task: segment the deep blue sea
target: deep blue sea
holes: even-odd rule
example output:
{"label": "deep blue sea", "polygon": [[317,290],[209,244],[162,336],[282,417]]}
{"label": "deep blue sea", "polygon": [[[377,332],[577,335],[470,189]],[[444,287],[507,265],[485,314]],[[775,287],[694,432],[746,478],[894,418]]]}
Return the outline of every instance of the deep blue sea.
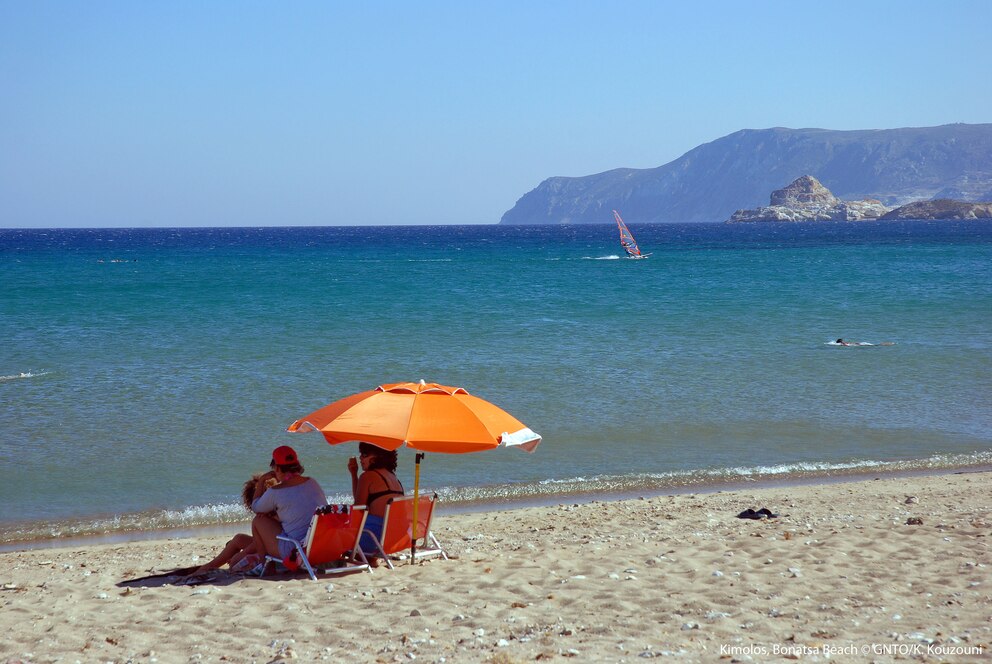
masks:
{"label": "deep blue sea", "polygon": [[[293,420],[335,399],[385,383],[420,379],[460,386],[503,407],[545,437],[536,454],[507,450],[460,456],[427,455],[421,481],[451,505],[565,498],[568,494],[648,494],[730,481],[989,465],[992,459],[992,228],[989,222],[875,222],[871,223],[632,225],[648,260],[621,259],[615,226],[492,226],[51,230],[0,230],[0,543],[88,533],[170,528],[247,519],[236,503],[242,480],[266,467],[272,447],[290,443],[333,500],[347,499],[349,445],[330,447],[319,435],[284,433]],[[402,452],[400,477],[412,487],[413,454]],[[825,344],[840,337],[890,346],[838,347]]]}

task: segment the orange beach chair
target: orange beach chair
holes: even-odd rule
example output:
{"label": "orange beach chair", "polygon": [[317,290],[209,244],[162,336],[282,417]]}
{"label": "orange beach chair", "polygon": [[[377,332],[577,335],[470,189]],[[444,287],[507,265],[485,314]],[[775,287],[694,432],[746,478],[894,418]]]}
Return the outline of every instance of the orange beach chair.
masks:
{"label": "orange beach chair", "polygon": [[[364,530],[373,540],[378,552],[378,556],[384,559],[389,568],[394,569],[389,555],[410,551],[412,538],[414,530],[412,529],[414,496],[403,496],[390,499],[385,510],[382,537],[380,538],[370,531]],[[432,517],[437,495],[420,495],[417,517],[416,537],[417,541],[416,558],[440,555],[447,561],[446,553],[431,530]]]}
{"label": "orange beach chair", "polygon": [[[328,505],[318,509],[314,515],[304,542],[280,535],[278,539],[292,543],[296,550],[296,556],[300,565],[305,568],[312,580],[317,581],[316,570],[323,568],[325,573],[334,574],[356,571],[371,570],[368,561],[359,545],[367,514],[365,506]],[[283,562],[274,556],[267,556],[262,571],[263,577],[271,563]]]}

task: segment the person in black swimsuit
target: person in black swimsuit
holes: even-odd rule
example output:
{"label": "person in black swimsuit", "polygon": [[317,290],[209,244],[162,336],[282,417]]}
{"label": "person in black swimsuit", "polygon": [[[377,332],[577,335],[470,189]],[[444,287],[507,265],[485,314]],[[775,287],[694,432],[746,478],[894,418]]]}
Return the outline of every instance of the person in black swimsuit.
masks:
{"label": "person in black swimsuit", "polygon": [[[380,448],[369,443],[359,443],[360,462],[349,458],[348,469],[352,478],[354,505],[366,505],[368,516],[364,527],[381,539],[385,510],[390,498],[405,495],[402,484],[395,474],[397,466],[397,453]],[[374,541],[367,535],[363,535],[360,546],[367,555],[376,552]],[[360,463],[363,472],[359,477],[358,470]]]}

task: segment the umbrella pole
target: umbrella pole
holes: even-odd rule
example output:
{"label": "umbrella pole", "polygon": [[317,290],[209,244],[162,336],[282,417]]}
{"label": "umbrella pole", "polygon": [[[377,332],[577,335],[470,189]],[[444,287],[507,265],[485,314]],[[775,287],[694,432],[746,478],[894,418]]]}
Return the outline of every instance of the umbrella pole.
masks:
{"label": "umbrella pole", "polygon": [[415,564],[416,545],[418,525],[419,491],[420,473],[420,468],[421,460],[425,457],[424,453],[417,453],[415,457],[415,476],[414,497],[412,521],[411,532],[411,565]]}

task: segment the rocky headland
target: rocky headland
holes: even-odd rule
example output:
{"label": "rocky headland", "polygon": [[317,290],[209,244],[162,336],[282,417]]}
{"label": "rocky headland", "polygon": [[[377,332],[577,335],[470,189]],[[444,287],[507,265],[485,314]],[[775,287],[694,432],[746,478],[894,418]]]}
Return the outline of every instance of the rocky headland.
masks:
{"label": "rocky headland", "polygon": [[773,191],[770,197],[770,205],[754,209],[738,210],[728,219],[728,223],[749,222],[795,222],[818,221],[857,221],[878,219],[893,210],[877,200],[868,198],[856,201],[845,201],[836,197],[813,176],[805,175],[798,178],[784,188]]}
{"label": "rocky headland", "polygon": [[786,186],[771,193],[769,206],[737,210],[726,223],[755,222],[865,221],[872,220],[959,220],[992,218],[992,203],[963,201],[944,199],[917,201],[895,208],[888,207],[879,201],[868,198],[856,201],[841,200],[815,178],[805,174]]}
{"label": "rocky headland", "polygon": [[920,220],[953,220],[992,219],[992,202],[982,202],[976,203],[947,199],[934,199],[936,200],[919,201],[899,207],[880,217],[881,220]]}

